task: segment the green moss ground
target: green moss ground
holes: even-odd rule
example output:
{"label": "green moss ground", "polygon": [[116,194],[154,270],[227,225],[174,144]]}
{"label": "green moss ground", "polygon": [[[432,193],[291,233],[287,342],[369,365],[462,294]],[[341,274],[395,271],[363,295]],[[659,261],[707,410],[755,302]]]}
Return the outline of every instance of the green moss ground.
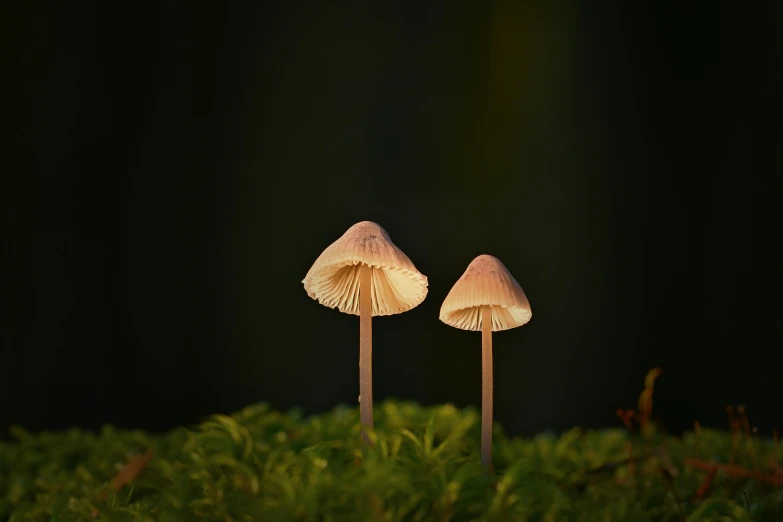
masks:
{"label": "green moss ground", "polygon": [[[775,495],[783,510],[783,486],[761,485],[755,480],[717,472],[704,502],[692,501],[707,474],[684,463],[687,457],[729,463],[733,437],[728,433],[706,429],[677,438],[651,432],[649,442],[624,428],[599,431],[574,429],[559,436],[543,435],[530,439],[508,439],[496,424],[494,442],[494,474],[485,476],[479,463],[480,415],[475,409],[460,410],[452,406],[423,407],[411,402],[388,401],[375,405],[376,441],[372,448],[361,448],[356,408],[339,407],[326,414],[304,418],[295,411],[284,414],[258,403],[230,416],[216,415],[198,426],[178,429],[162,436],[105,427],[99,434],[81,431],[32,434],[13,428],[14,441],[0,444],[0,520],[70,521],[77,520],[163,520],[348,521],[525,521],[775,520]],[[735,465],[769,470],[772,442],[736,435]],[[115,493],[111,480],[136,455],[151,449],[154,455],[136,478]],[[633,473],[627,462],[630,443],[635,460]]]}

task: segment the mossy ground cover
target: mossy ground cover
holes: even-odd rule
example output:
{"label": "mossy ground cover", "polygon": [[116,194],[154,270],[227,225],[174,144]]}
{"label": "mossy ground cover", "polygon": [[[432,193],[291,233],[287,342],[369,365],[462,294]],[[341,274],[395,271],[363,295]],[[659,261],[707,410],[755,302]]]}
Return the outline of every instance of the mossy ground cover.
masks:
{"label": "mossy ground cover", "polygon": [[231,521],[567,521],[700,521],[741,520],[776,521],[783,506],[783,473],[774,442],[746,430],[739,415],[731,432],[702,428],[678,438],[666,435],[649,420],[649,396],[640,401],[640,413],[618,412],[628,425],[606,430],[572,430],[557,436],[548,434],[526,439],[506,437],[499,425],[495,426],[492,474],[485,474],[479,462],[480,414],[476,409],[458,409],[451,405],[423,407],[412,402],[386,401],[376,405],[372,447],[361,445],[357,409],[341,406],[326,414],[304,417],[296,411],[281,413],[262,403],[230,415],[215,415],[199,425],[158,435],[105,427],[99,434],[78,430],[33,434],[14,427],[11,442],[0,443],[0,520],[68,521],[81,520],[132,521],[226,520]]}

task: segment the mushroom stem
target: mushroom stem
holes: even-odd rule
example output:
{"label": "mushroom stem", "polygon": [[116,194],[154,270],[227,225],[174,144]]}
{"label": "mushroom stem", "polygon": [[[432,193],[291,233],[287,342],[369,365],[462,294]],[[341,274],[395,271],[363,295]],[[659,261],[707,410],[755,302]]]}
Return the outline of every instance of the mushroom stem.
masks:
{"label": "mushroom stem", "polygon": [[362,427],[362,435],[364,442],[369,444],[370,440],[364,429],[366,427],[373,428],[372,366],[372,267],[363,263],[359,267],[360,273],[359,303],[360,307],[360,357],[359,361],[360,379],[360,420]]}
{"label": "mushroom stem", "polygon": [[492,344],[492,317],[491,306],[486,305],[481,307],[482,320],[482,420],[481,443],[481,463],[488,472],[491,464],[492,444],[493,402],[493,367]]}

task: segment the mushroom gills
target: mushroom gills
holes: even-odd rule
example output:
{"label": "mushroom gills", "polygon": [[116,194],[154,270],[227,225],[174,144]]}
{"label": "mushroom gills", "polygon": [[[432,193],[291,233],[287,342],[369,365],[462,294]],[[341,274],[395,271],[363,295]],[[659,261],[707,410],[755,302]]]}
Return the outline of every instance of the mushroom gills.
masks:
{"label": "mushroom gills", "polygon": [[[401,312],[411,307],[419,290],[413,275],[406,270],[371,266],[372,274],[372,316],[390,315]],[[314,287],[320,296],[317,300],[322,304],[332,308],[336,308],[345,313],[359,315],[359,287],[361,262],[356,264],[348,264],[330,269],[329,273],[319,274],[320,281],[314,283]]]}
{"label": "mushroom gills", "polygon": [[[524,322],[530,315],[529,311],[519,307],[515,307],[500,305],[491,305],[492,323],[493,331],[497,331],[509,329],[520,322]],[[447,313],[444,318],[453,326],[460,329],[471,330],[481,330],[482,323],[481,318],[481,308],[473,306]]]}

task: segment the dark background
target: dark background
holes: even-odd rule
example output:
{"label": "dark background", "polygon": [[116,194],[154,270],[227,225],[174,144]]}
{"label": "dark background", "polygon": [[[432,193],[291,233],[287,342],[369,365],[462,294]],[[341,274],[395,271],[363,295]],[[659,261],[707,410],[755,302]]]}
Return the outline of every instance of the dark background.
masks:
{"label": "dark background", "polygon": [[32,430],[114,425],[161,430],[263,400],[282,410],[324,411],[358,396],[358,318],[321,306],[307,296],[300,281],[321,251],[358,220],[378,221],[431,282],[427,299],[411,312],[374,320],[374,390],[376,401],[393,398],[480,405],[480,334],[456,330],[438,322],[438,307],[473,257],[486,252],[500,258],[524,287],[534,311],[529,325],[495,335],[495,417],[512,434],[620,424],[614,409],[634,407],[647,370],[661,365],[654,409],[673,432],[691,427],[693,421],[726,427],[725,405],[743,403],[763,433],[781,427],[780,196],[773,188],[782,173],[780,8],[747,4],[607,5],[540,0],[532,2],[425,3],[255,3],[240,9],[175,3],[33,6],[12,21],[14,64],[10,113],[4,215],[2,354],[0,358],[0,431],[17,422]]}

